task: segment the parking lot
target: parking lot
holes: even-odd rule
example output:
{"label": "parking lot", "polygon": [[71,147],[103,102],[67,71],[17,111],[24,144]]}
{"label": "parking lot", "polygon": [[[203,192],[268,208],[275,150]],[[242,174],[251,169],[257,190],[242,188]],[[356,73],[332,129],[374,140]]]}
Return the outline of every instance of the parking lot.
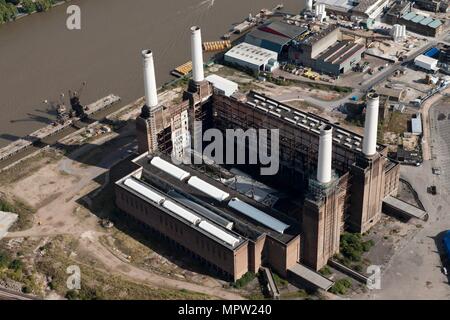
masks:
{"label": "parking lot", "polygon": [[433,148],[432,149],[433,164],[435,168],[437,168],[440,175],[438,180],[441,194],[450,194],[450,100],[448,99],[444,102],[439,103],[430,109],[431,131],[432,136],[431,136]]}

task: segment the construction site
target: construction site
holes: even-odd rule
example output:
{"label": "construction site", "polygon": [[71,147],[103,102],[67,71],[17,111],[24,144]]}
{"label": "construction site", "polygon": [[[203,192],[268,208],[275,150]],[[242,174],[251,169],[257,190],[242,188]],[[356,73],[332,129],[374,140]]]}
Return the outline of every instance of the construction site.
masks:
{"label": "construction site", "polygon": [[[158,103],[152,51],[143,51],[146,97],[146,102],[136,122],[140,156],[133,161],[138,167],[116,183],[116,203],[121,210],[176,246],[204,263],[222,277],[235,281],[249,272],[257,272],[261,266],[268,267],[280,275],[313,287],[328,290],[332,284],[318,274],[311,275],[326,266],[329,259],[338,253],[341,233],[348,230],[362,234],[368,231],[380,221],[383,201],[397,195],[399,181],[399,164],[387,158],[387,148],[377,143],[379,95],[373,91],[367,97],[365,136],[357,134],[316,115],[296,110],[285,104],[253,91],[244,94],[230,88],[229,81],[205,80],[200,28],[194,26],[191,30],[193,75],[180,103],[164,106]],[[191,148],[195,128],[201,123],[204,131],[211,128],[224,132],[228,129],[280,129],[280,168],[275,176],[265,176],[258,174],[261,164],[220,166],[204,160],[198,165],[173,164],[171,159],[195,156]],[[278,199],[266,196],[256,186],[252,193],[247,188],[225,183],[246,178],[255,186],[261,184],[286,196]],[[235,149],[249,150],[252,146],[245,140],[232,142]],[[201,153],[205,146],[200,146]]]}
{"label": "construction site", "polygon": [[[87,265],[97,257],[101,262],[99,268],[117,271],[142,282],[150,276],[152,285],[183,289],[188,291],[156,291],[155,295],[191,298],[250,296],[249,292],[236,290],[238,284],[257,274],[267,286],[264,297],[279,298],[282,279],[286,296],[299,288],[313,292],[330,290],[346,274],[365,284],[367,277],[362,268],[367,262],[356,265],[342,263],[342,238],[350,234],[383,242],[387,230],[400,229],[411,235],[415,228],[401,221],[427,221],[428,215],[425,208],[400,179],[401,164],[419,166],[424,161],[422,137],[426,128],[419,108],[432,96],[446,89],[450,82],[443,71],[448,63],[446,45],[415,34],[399,23],[391,27],[367,28],[380,13],[372,7],[384,1],[366,1],[342,14],[327,1],[306,1],[306,8],[299,16],[278,12],[281,7],[251,15],[218,41],[203,42],[200,27],[191,27],[191,60],[173,70],[172,74],[181,79],[158,88],[155,67],[158,60],[150,49],[142,51],[145,97],[96,122],[94,114],[115,105],[121,99],[113,94],[86,106],[81,105],[78,91],[70,95],[70,110],[61,102],[56,103],[59,117],[56,122],[0,150],[0,160],[9,165],[1,168],[10,194],[26,196],[32,205],[39,208],[33,229],[5,233],[8,248],[21,249],[16,240],[25,242],[45,230],[46,239],[61,232],[81,238],[77,250],[59,238],[52,242],[66,244],[71,257]],[[33,174],[34,163],[22,178],[9,178],[19,155],[46,144],[47,138],[85,122],[77,131],[42,149],[42,168]],[[261,174],[267,163],[250,161],[250,152],[256,148],[279,158],[279,169],[272,175]],[[221,163],[205,156],[207,150],[211,151],[207,136],[211,129],[227,138],[213,153],[233,160]],[[254,129],[258,132],[278,130],[276,150],[271,137],[263,144],[260,134],[228,139],[228,130],[248,132]],[[76,228],[72,230],[60,219],[53,219],[48,212],[59,206]],[[136,242],[127,225],[137,226],[145,236]],[[9,229],[20,216],[8,215],[6,221]],[[217,53],[213,60],[205,63],[204,54]],[[47,246],[46,240],[32,243],[43,248]],[[244,150],[246,163],[236,161]],[[31,254],[44,256],[40,248]],[[326,275],[331,266],[333,277]],[[52,201],[43,193],[52,193]],[[357,11],[358,20],[350,18]],[[30,164],[24,159],[21,168]],[[114,130],[123,130],[119,136]]]}

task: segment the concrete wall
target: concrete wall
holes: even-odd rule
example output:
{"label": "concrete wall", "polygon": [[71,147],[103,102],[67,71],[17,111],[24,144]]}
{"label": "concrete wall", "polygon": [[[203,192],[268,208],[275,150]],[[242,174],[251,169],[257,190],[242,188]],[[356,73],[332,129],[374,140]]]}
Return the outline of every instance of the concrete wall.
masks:
{"label": "concrete wall", "polygon": [[400,164],[397,163],[395,166],[388,171],[385,172],[385,180],[384,193],[384,197],[389,196],[397,196],[399,187],[400,175]]}
{"label": "concrete wall", "polygon": [[381,212],[382,200],[384,197],[384,189],[385,185],[384,180],[385,176],[384,172],[385,166],[385,155],[381,156],[378,152],[375,156],[368,158],[361,156],[351,168],[351,173],[352,177],[351,184],[351,203],[349,221],[348,219],[349,227],[354,232],[365,233],[381,219]]}
{"label": "concrete wall", "polygon": [[265,241],[264,256],[265,257],[264,262],[276,271],[279,275],[283,277],[287,277],[287,270],[292,266],[299,260],[300,246],[300,236],[295,238],[287,244],[283,244],[269,236],[267,236]]}
{"label": "concrete wall", "polygon": [[317,271],[327,264],[328,260],[338,252],[340,247],[340,238],[344,213],[345,198],[343,197],[347,190],[335,187],[332,187],[322,199],[318,200],[310,198],[306,199],[304,209],[302,223],[302,242],[303,248],[302,261],[304,264]]}

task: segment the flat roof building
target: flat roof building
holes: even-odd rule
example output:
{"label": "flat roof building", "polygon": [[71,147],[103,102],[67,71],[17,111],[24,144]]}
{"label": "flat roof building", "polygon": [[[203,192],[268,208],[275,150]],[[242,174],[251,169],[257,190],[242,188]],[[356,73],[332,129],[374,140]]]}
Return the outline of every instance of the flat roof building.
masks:
{"label": "flat roof building", "polygon": [[313,35],[294,45],[290,46],[289,53],[289,59],[295,63],[309,67],[316,71],[336,76],[343,74],[351,70],[354,64],[358,63],[361,59],[362,55],[365,50],[365,46],[351,41],[342,41],[342,34],[340,30],[337,26],[333,25]]}
{"label": "flat roof building", "polygon": [[437,59],[434,59],[425,55],[420,55],[415,58],[414,62],[416,66],[425,70],[434,72],[438,70],[439,68],[437,67],[438,61]]}
{"label": "flat roof building", "polygon": [[278,53],[273,51],[269,50],[244,42],[237,45],[231,49],[225,54],[224,58],[226,62],[235,65],[255,71],[273,71],[271,70],[267,70],[267,68],[271,69],[275,68],[278,64],[277,60],[278,58]]}
{"label": "flat roof building", "polygon": [[215,90],[217,90],[222,94],[226,96],[230,96],[236,92],[238,91],[238,85],[237,83],[224,78],[214,74],[213,74],[206,77],[206,80],[212,84]]}

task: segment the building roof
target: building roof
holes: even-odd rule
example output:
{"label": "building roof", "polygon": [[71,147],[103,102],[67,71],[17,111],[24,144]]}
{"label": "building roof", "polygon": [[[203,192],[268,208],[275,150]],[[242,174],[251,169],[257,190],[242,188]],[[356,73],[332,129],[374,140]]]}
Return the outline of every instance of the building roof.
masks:
{"label": "building roof", "polygon": [[302,35],[309,30],[308,29],[307,27],[292,25],[294,24],[290,24],[279,21],[275,21],[264,25],[258,28],[258,30],[268,33],[274,34],[285,38],[291,39],[295,39]]}
{"label": "building roof", "polygon": [[340,11],[344,11],[345,12],[351,10],[353,7],[352,3],[348,0],[317,0],[317,3],[320,4],[325,4],[327,8],[329,7],[333,8],[340,9]]}
{"label": "building roof", "polygon": [[431,66],[436,65],[438,61],[438,60],[422,54],[422,55],[417,56],[414,61],[416,62],[414,63],[420,62],[428,64]]}
{"label": "building roof", "polygon": [[390,205],[390,206],[398,209],[410,216],[419,219],[423,219],[426,217],[427,213],[423,210],[410,204],[399,199],[391,196],[387,196],[383,201],[383,203]]}
{"label": "building roof", "polygon": [[225,201],[230,195],[226,192],[201,179],[200,178],[195,176],[189,179],[188,184],[189,185],[201,192],[220,202]]}
{"label": "building roof", "polygon": [[280,21],[274,21],[265,24],[255,29],[248,33],[245,39],[246,42],[268,49],[276,51],[280,53],[284,46],[288,45],[291,41],[297,39],[308,31],[308,28],[285,23]]}
{"label": "building roof", "polygon": [[442,20],[431,18],[433,17],[427,17],[423,15],[415,13],[416,12],[406,12],[402,17],[402,19],[413,22],[414,23],[419,23],[422,25],[427,26],[431,28],[437,28],[443,24]]}
{"label": "building roof", "polygon": [[237,234],[232,231],[227,229],[211,220],[209,220],[195,211],[187,207],[173,198],[141,180],[136,178],[131,175],[118,182],[118,184],[155,206],[160,208],[164,212],[169,213],[174,217],[195,229],[202,230],[204,234],[218,242],[231,248],[236,248],[239,244],[245,241]]}
{"label": "building roof", "polygon": [[225,56],[244,61],[254,65],[263,65],[267,64],[270,59],[278,59],[278,53],[270,50],[264,49],[254,45],[244,42],[234,47],[227,52]]}
{"label": "building roof", "polygon": [[333,286],[334,282],[326,278],[320,274],[298,263],[297,263],[292,267],[288,270],[314,286],[323,290],[327,291]]}
{"label": "building roof", "polygon": [[222,91],[226,96],[230,96],[238,90],[238,84],[225,78],[219,76],[214,74],[207,76],[206,80],[210,82],[214,87]]}
{"label": "building roof", "polygon": [[194,206],[189,206],[172,196],[172,192],[175,191],[184,196],[219,215],[223,218],[233,223],[233,231],[243,237],[255,240],[265,234],[269,235],[273,238],[283,243],[287,243],[300,234],[300,228],[296,221],[293,220],[281,212],[273,208],[257,202],[220,182],[213,179],[199,171],[192,166],[180,165],[179,167],[189,172],[193,176],[197,176],[209,184],[230,194],[231,199],[237,198],[258,210],[289,226],[284,233],[277,232],[258,221],[239,211],[232,208],[228,205],[228,201],[218,201],[212,197],[207,196],[201,191],[191,186],[184,181],[181,181],[149,164],[148,157],[136,159],[136,164],[143,167],[143,175],[141,180],[147,182],[164,194],[178,202],[193,211],[197,216],[204,217],[218,225],[224,225],[215,221],[215,219],[210,219]]}
{"label": "building roof", "polygon": [[159,157],[155,157],[151,160],[151,164],[159,169],[164,171],[181,181],[189,177],[190,175],[189,173],[164,160]]}
{"label": "building roof", "polygon": [[228,206],[245,215],[256,221],[273,230],[282,234],[283,234],[290,226],[273,217],[252,206],[245,202],[237,198],[233,198],[229,203]]}
{"label": "building roof", "polygon": [[422,125],[421,116],[420,114],[416,114],[416,116],[411,119],[412,132],[413,134],[417,134],[419,135],[423,133]]}
{"label": "building roof", "polygon": [[328,63],[340,65],[341,64],[350,58],[356,53],[364,49],[365,48],[363,45],[352,42],[344,41],[340,41],[342,42],[338,42],[318,56],[317,60],[322,60]]}
{"label": "building roof", "polygon": [[[246,104],[271,116],[281,118],[303,130],[310,131],[319,136],[320,132],[320,127],[326,124],[333,126],[333,142],[345,147],[348,150],[357,153],[361,153],[363,137],[338,125],[330,123],[327,119],[322,118],[312,113],[308,113],[297,110],[285,104],[258,93],[251,91],[248,96]],[[378,151],[382,150],[386,146],[380,145],[376,146]]]}

